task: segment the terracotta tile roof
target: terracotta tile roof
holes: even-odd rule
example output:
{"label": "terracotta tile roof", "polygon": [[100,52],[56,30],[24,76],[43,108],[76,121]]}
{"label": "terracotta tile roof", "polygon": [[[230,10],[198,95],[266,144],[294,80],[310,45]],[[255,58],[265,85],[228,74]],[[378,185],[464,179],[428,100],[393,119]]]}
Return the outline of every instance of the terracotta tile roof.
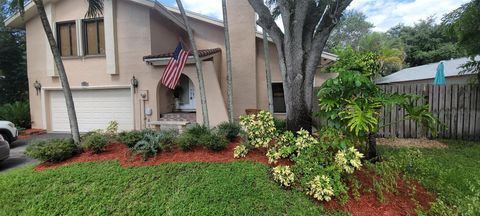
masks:
{"label": "terracotta tile roof", "polygon": [[[211,49],[204,49],[198,50],[199,54],[199,57],[203,57],[217,53],[221,52],[221,49],[219,48],[215,48]],[[160,58],[169,58],[173,56],[173,53],[165,53],[161,54],[151,55],[145,56],[144,55],[143,60],[149,59]],[[189,56],[193,56],[193,55],[192,51],[189,55]]]}

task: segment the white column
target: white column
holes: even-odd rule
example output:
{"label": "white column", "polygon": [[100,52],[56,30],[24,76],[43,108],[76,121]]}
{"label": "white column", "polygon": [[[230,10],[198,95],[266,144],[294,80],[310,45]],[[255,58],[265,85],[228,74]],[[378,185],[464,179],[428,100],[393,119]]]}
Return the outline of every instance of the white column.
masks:
{"label": "white column", "polygon": [[[45,41],[46,47],[45,52],[46,50],[46,59],[45,64],[46,62],[46,67],[47,75],[51,77],[58,76],[58,72],[55,64],[53,55],[51,51],[49,43],[47,38],[45,36]],[[55,11],[54,4],[52,3],[48,3],[50,4],[45,5],[45,11],[51,27],[53,34],[56,40],[56,26],[55,21],[56,23],[55,15]]]}
{"label": "white column", "polygon": [[116,45],[116,0],[104,0],[104,13],[105,45],[105,49],[107,69],[107,74],[118,74],[118,61]]}
{"label": "white column", "polygon": [[76,43],[77,49],[77,54],[78,56],[82,56],[84,55],[83,38],[83,24],[81,19],[77,19],[76,21],[75,19],[76,27],[76,31],[77,45]]}

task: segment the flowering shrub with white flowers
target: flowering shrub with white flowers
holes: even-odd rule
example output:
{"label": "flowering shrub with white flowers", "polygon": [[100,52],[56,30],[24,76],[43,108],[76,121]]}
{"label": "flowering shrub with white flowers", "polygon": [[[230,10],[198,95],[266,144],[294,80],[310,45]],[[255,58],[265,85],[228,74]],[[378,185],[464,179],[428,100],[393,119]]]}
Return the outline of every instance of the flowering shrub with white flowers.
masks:
{"label": "flowering shrub with white flowers", "polygon": [[358,171],[362,165],[361,160],[364,156],[363,154],[359,152],[356,148],[352,147],[351,147],[346,150],[339,150],[335,156],[335,163],[344,171],[349,174],[351,174],[357,169]]}
{"label": "flowering shrub with white flowers", "polygon": [[274,180],[278,182],[282,185],[286,187],[290,187],[295,180],[295,176],[293,172],[291,170],[289,166],[278,166],[274,168],[273,169],[273,176]]}
{"label": "flowering shrub with white flowers", "polygon": [[234,149],[234,158],[238,158],[245,157],[248,153],[249,150],[248,149],[244,144],[243,144],[236,146]]}
{"label": "flowering shrub with white flowers", "polygon": [[273,115],[266,111],[261,111],[257,114],[247,115],[240,117],[240,123],[244,128],[246,132],[247,137],[249,144],[257,148],[262,147],[267,147],[271,141],[276,135],[276,130]]}
{"label": "flowering shrub with white flowers", "polygon": [[320,201],[330,201],[334,195],[334,190],[330,182],[331,180],[328,176],[324,175],[316,175],[314,179],[309,182],[308,183],[308,190],[305,194],[312,196],[316,199]]}

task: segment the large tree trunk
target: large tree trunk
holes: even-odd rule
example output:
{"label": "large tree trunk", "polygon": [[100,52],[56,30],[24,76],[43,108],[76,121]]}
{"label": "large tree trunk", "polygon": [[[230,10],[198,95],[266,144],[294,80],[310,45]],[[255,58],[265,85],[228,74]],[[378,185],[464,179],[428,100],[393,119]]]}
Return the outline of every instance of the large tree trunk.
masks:
{"label": "large tree trunk", "polygon": [[230,42],[229,31],[228,20],[226,4],[226,0],[222,0],[223,20],[224,24],[225,46],[226,50],[227,70],[227,105],[229,121],[231,124],[234,120],[233,101],[233,93],[232,76],[233,78],[232,69],[232,64],[231,53]]}
{"label": "large tree trunk", "polygon": [[311,101],[312,99],[310,95],[313,90],[313,86],[310,86],[302,80],[295,80],[284,84],[285,100],[289,102],[286,103],[287,113],[287,118],[286,116],[287,124],[287,129],[290,130],[297,131],[303,129],[311,132],[312,128],[312,110]]}
{"label": "large tree trunk", "polygon": [[201,101],[202,110],[203,124],[208,127],[209,127],[209,120],[207,103],[206,99],[205,86],[201,63],[195,41],[191,27],[189,23],[188,18],[185,11],[182,3],[181,0],[176,0],[178,6],[183,19],[185,26],[186,24],[187,31],[189,38],[190,44],[193,51],[194,57],[196,64],[197,76],[198,76]]}
{"label": "large tree trunk", "polygon": [[270,62],[269,47],[269,43],[267,34],[265,29],[263,29],[263,47],[265,62],[266,79],[267,87],[268,104],[269,110],[272,114],[274,112],[273,103],[272,81],[271,74]]}
{"label": "large tree trunk", "polygon": [[247,0],[258,15],[257,24],[261,26],[271,37],[277,48],[280,69],[282,73],[283,83],[287,109],[287,129],[292,130],[298,130],[302,128],[311,132],[312,118],[312,113],[313,85],[314,77],[318,67],[325,44],[332,30],[335,26],[342,13],[352,0],[323,1],[289,1],[281,0],[275,1],[275,6],[280,13],[284,27],[284,31],[277,25],[275,19],[269,7],[265,5],[264,0]]}
{"label": "large tree trunk", "polygon": [[45,31],[54,59],[58,72],[65,98],[67,110],[70,126],[72,137],[75,144],[80,144],[80,137],[77,119],[75,109],[74,103],[71,91],[68,80],[58,47],[55,39],[48,19],[46,14],[42,0],[34,0],[34,4],[35,3],[41,19],[43,27]]}

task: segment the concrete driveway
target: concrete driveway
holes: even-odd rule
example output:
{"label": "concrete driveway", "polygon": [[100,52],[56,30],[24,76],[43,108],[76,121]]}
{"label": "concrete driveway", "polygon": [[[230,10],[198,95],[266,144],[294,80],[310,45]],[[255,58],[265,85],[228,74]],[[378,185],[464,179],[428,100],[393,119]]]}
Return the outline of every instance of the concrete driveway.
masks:
{"label": "concrete driveway", "polygon": [[28,157],[24,154],[28,145],[33,141],[38,140],[45,140],[57,138],[66,138],[70,136],[69,134],[48,133],[48,134],[33,135],[25,139],[20,139],[14,142],[10,146],[10,157],[6,160],[0,163],[0,172],[2,172],[13,168],[20,167],[31,164],[35,164],[39,162],[34,159]]}

